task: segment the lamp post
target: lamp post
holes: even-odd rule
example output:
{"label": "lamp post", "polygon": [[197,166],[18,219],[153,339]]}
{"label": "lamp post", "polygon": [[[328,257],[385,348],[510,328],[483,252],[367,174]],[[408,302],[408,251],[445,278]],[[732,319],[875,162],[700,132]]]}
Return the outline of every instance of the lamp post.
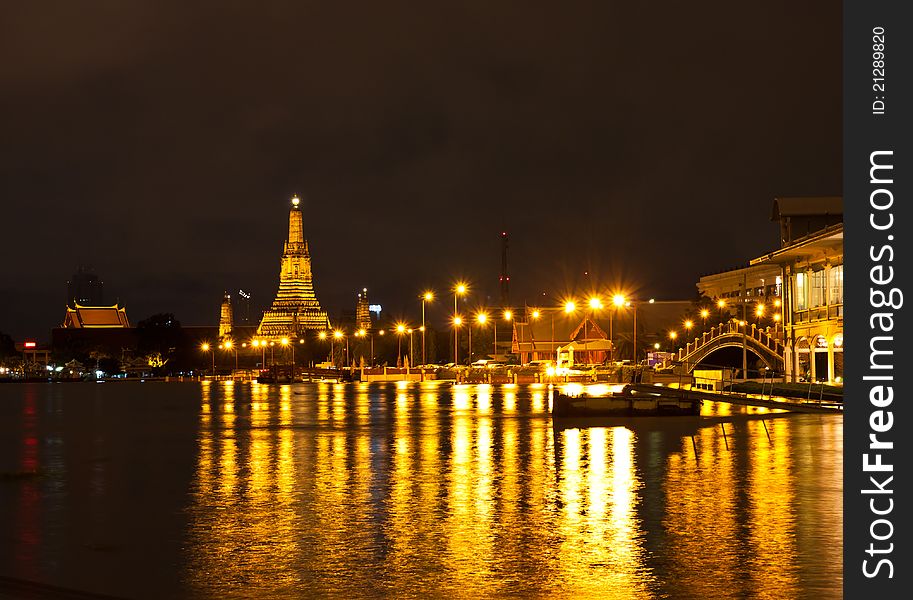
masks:
{"label": "lamp post", "polygon": [[[287,353],[290,345],[290,341],[286,336],[280,339],[280,343],[283,347],[287,355]],[[291,345],[292,353],[292,365],[294,368],[294,345]]]}
{"label": "lamp post", "polygon": [[[595,318],[595,311],[604,307],[601,301],[598,297],[591,297],[588,302],[590,310],[590,316]],[[587,364],[593,364],[588,349],[587,322],[588,318],[586,314],[584,316],[584,347]]]}
{"label": "lamp post", "polygon": [[224,348],[229,351],[233,350],[235,357],[235,370],[238,371],[238,354],[237,349],[233,341],[229,339],[224,342]]}
{"label": "lamp post", "polygon": [[[632,361],[636,373],[637,361],[637,342],[636,338],[637,330],[637,301],[628,301],[624,304],[632,309],[633,324],[632,341]],[[648,302],[652,304],[655,300],[651,299]]]}
{"label": "lamp post", "polygon": [[335,330],[333,333],[333,338],[331,341],[331,352],[333,367],[337,369],[337,364],[335,360],[335,340],[341,340],[344,336],[343,332],[339,330]]}
{"label": "lamp post", "polygon": [[[371,338],[371,346],[372,362],[372,366],[375,361],[374,342],[374,338],[372,333]],[[385,335],[385,330],[382,329],[378,331],[378,335],[383,336]]]}
{"label": "lamp post", "polygon": [[[357,331],[353,334],[357,337],[362,338],[366,336],[367,334],[366,329],[362,328]],[[362,352],[361,357],[363,360],[363,354]]]}
{"label": "lamp post", "polygon": [[[465,283],[459,281],[454,288],[454,319],[458,318],[458,301],[457,303],[458,296],[465,295],[468,289]],[[455,328],[454,355],[454,364],[458,364],[458,343],[456,338],[459,334]]]}
{"label": "lamp post", "polygon": [[210,352],[212,361],[212,372],[213,378],[215,375],[214,350],[210,344],[206,342],[203,342],[200,347],[203,352]]}
{"label": "lamp post", "polygon": [[726,303],[723,299],[719,299],[717,302],[717,307],[718,307],[720,311],[720,315],[721,325],[723,322],[723,311],[726,307]]}
{"label": "lamp post", "polygon": [[[572,314],[576,312],[576,304],[573,300],[565,301],[564,308],[564,312],[566,316],[570,316]],[[556,348],[556,367],[557,365],[557,350]],[[569,344],[572,340],[568,339]]]}
{"label": "lamp post", "polygon": [[473,354],[472,343],[472,333],[471,318],[467,320],[468,342],[468,362],[471,367]]}
{"label": "lamp post", "polygon": [[758,304],[755,311],[757,319],[756,318],[756,323],[759,328],[760,326],[760,320],[763,316],[765,311],[765,307],[764,304]]}
{"label": "lamp post", "polygon": [[689,319],[685,320],[683,324],[686,331],[689,337],[690,337],[691,330],[693,327],[693,321]]}
{"label": "lamp post", "polygon": [[406,326],[402,323],[398,323],[395,328],[397,335],[398,341],[397,366],[401,365],[400,364],[402,359],[402,349],[401,351],[403,333],[404,334],[406,330]]}
{"label": "lamp post", "polygon": [[[480,326],[480,330],[484,326],[488,319],[488,315],[484,312],[480,312],[476,318]],[[496,349],[496,326],[494,328],[494,346]],[[497,321],[493,321],[493,325],[496,325],[496,322]]]}
{"label": "lamp post", "polygon": [[327,332],[325,331],[319,331],[318,334],[318,339],[322,341],[325,341],[327,338]]}
{"label": "lamp post", "polygon": [[[512,320],[512,311],[506,309],[503,313],[504,320],[510,325]],[[495,340],[495,352],[497,352],[497,348],[496,339]],[[496,337],[496,330],[495,332],[495,339]],[[497,360],[496,356],[494,360]]]}
{"label": "lamp post", "polygon": [[615,358],[614,353],[615,346],[614,341],[613,323],[615,314],[619,308],[625,305],[626,301],[625,297],[621,294],[614,294],[612,301],[614,308],[610,315],[610,340],[612,348],[612,361],[614,362]]}
{"label": "lamp post", "polygon": [[700,310],[700,315],[703,321],[703,330],[706,331],[706,319],[708,318],[709,314],[709,310],[705,308],[704,308]]}
{"label": "lamp post", "polygon": [[414,365],[413,346],[413,328],[408,328],[406,332],[408,333],[410,338],[409,341],[409,364],[411,368]]}
{"label": "lamp post", "polygon": [[425,333],[425,306],[426,302],[430,302],[434,299],[434,295],[432,291],[426,291],[422,297],[422,324],[420,330],[422,334],[421,338],[422,348],[422,364],[427,364],[426,354]]}
{"label": "lamp post", "polygon": [[459,364],[458,359],[458,338],[459,328],[462,323],[462,319],[459,315],[455,315],[453,319],[454,333],[454,364],[455,366]]}

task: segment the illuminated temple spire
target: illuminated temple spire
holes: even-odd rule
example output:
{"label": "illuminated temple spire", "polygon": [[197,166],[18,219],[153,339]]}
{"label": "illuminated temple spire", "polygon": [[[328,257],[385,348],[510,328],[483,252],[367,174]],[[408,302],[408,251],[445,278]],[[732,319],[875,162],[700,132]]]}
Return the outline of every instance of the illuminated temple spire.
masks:
{"label": "illuminated temple spire", "polygon": [[294,195],[289,215],[288,234],[281,261],[279,289],[270,309],[264,312],[263,318],[257,330],[257,335],[273,339],[301,336],[306,330],[321,330],[330,328],[329,320],[326,312],[320,307],[313,286],[310,256],[307,242],[304,238],[302,214],[299,207],[300,199]]}

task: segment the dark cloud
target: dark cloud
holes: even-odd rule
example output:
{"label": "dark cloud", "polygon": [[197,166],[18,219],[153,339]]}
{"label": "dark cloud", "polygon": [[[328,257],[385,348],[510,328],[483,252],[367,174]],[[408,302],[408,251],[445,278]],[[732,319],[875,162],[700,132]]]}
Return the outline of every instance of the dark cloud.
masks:
{"label": "dark cloud", "polygon": [[351,305],[355,290],[368,285],[374,298],[399,311],[426,284],[441,288],[459,273],[474,280],[478,289],[497,298],[498,230],[510,229],[513,291],[517,299],[574,286],[588,268],[600,282],[633,282],[653,296],[691,296],[699,274],[738,264],[776,243],[769,213],[773,196],[841,193],[841,17],[839,4],[775,2],[751,7],[722,2],[632,6],[595,1],[536,6],[525,3],[323,3],[137,2],[19,3],[0,25],[0,75],[0,176],[5,246],[27,258],[7,261],[0,304],[0,330],[43,333],[60,319],[66,281],[80,262],[93,264],[136,321],[156,311],[172,311],[187,323],[213,322],[222,289],[248,288],[261,306],[275,291],[288,197],[302,193],[318,292],[332,314]]}

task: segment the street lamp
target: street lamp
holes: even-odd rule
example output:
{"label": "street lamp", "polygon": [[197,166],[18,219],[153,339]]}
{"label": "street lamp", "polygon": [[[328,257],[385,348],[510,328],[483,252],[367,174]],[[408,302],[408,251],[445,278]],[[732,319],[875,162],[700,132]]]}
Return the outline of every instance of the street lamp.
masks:
{"label": "street lamp", "polygon": [[237,349],[234,344],[232,340],[228,339],[223,343],[224,349],[229,350],[234,350],[235,356],[235,370],[238,371],[238,358]]}
{"label": "street lamp", "polygon": [[[283,347],[287,353],[290,345],[290,341],[286,336],[280,339],[280,343]],[[292,355],[292,363],[293,369],[295,364],[294,353],[294,345],[291,345]]]}
{"label": "street lamp", "polygon": [[764,304],[758,304],[755,311],[757,319],[756,322],[759,327],[760,325],[760,321],[761,317],[763,317],[765,311],[765,307]]}
{"label": "street lamp", "polygon": [[700,310],[700,315],[703,321],[703,329],[706,330],[706,319],[708,318],[709,314],[709,310],[705,308],[704,308]]}
{"label": "street lamp", "polygon": [[422,364],[427,364],[426,354],[425,333],[425,303],[433,301],[434,297],[433,292],[429,290],[424,293],[422,297],[422,324],[420,330],[422,334]]}
{"label": "street lamp", "polygon": [[338,367],[335,360],[335,340],[341,340],[344,336],[343,332],[339,330],[335,330],[333,333],[333,336],[331,340],[331,352],[332,360],[334,368]]}
{"label": "street lamp", "polygon": [[[363,328],[361,328],[354,333],[355,337],[364,338],[367,334],[366,330]],[[363,360],[363,352],[361,356]]]}
{"label": "street lamp", "polygon": [[613,325],[614,317],[618,309],[624,306],[626,302],[625,296],[621,294],[615,294],[612,299],[612,301],[614,308],[610,315],[610,340],[612,348],[612,361],[614,362],[615,359],[614,354],[615,347]]}
{"label": "street lamp", "polygon": [[[550,350],[555,350],[555,314],[552,310],[552,342],[549,346]],[[534,308],[532,313],[529,314],[530,318],[534,321],[538,321],[542,313],[540,313],[538,308]],[[535,339],[533,339],[533,349],[535,349]]]}
{"label": "street lamp", "polygon": [[[588,339],[587,324],[588,318],[586,314],[584,314],[584,354],[588,365],[592,363],[591,357],[588,350]],[[590,315],[595,318],[595,311],[604,307],[601,301],[598,297],[591,297],[588,302],[590,310]]]}
{"label": "street lamp", "polygon": [[455,315],[452,321],[454,328],[454,364],[455,366],[459,364],[458,357],[458,338],[459,328],[462,324],[462,319],[459,315]]}
{"label": "street lamp", "polygon": [[208,342],[203,342],[200,347],[203,352],[210,352],[212,360],[212,375],[215,376],[214,350]]}
{"label": "street lamp", "polygon": [[405,325],[401,323],[397,323],[395,329],[398,336],[398,344],[397,365],[399,365],[401,361],[402,357],[401,344],[402,346],[402,337],[406,330]]}
{"label": "street lamp", "polygon": [[413,328],[409,328],[405,331],[410,335],[409,348],[409,359],[410,357],[409,364],[411,368],[414,365],[413,346]]}
{"label": "street lamp", "polygon": [[255,349],[262,348],[261,359],[261,368],[265,367],[264,362],[265,364],[265,347],[266,347],[265,343],[261,343],[261,341],[257,339],[252,339],[251,346]]}
{"label": "street lamp", "polygon": [[[512,311],[508,309],[504,310],[503,314],[504,320],[508,322],[509,325],[512,320]],[[495,332],[495,343],[496,341],[496,330]],[[495,351],[496,353],[497,349],[495,346]],[[495,328],[496,326],[498,324],[495,324]],[[497,360],[495,356],[495,360]],[[495,345],[496,347],[496,342]]]}
{"label": "street lamp", "polygon": [[721,324],[723,321],[723,310],[727,307],[726,303],[723,299],[719,299],[717,302],[717,306],[720,310],[720,314]]}
{"label": "street lamp", "polygon": [[[488,319],[486,312],[481,312],[477,315],[476,319],[480,326],[480,330],[484,326]],[[493,358],[496,353],[497,339],[496,325],[496,321],[493,321],[494,329],[494,337],[493,354]]]}
{"label": "street lamp", "polygon": [[457,297],[465,295],[467,293],[468,289],[466,284],[462,282],[458,282],[454,288],[454,312],[456,313],[458,309],[457,301]]}

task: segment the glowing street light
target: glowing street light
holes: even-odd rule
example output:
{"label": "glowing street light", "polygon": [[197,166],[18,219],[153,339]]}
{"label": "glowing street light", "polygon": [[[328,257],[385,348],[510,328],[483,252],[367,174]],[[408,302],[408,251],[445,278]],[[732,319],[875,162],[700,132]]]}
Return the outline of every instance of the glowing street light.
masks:
{"label": "glowing street light", "polygon": [[292,360],[292,366],[294,372],[295,362],[295,346],[290,341],[288,337],[283,337],[280,341],[281,344],[285,349],[287,353],[289,346],[291,346]]}
{"label": "glowing street light", "polygon": [[422,334],[422,365],[427,364],[426,355],[425,332],[425,303],[433,301],[434,297],[433,291],[428,290],[422,296],[422,324],[420,330]]}
{"label": "glowing street light", "polygon": [[406,325],[400,323],[395,326],[395,330],[398,335],[398,350],[397,361],[398,365],[401,361],[402,357],[401,347],[402,343],[402,337],[406,330]]}
{"label": "glowing street light", "polygon": [[706,330],[706,319],[708,318],[709,314],[709,310],[705,308],[704,308],[700,310],[700,315],[703,321],[703,329]]}
{"label": "glowing street light", "polygon": [[[488,320],[488,316],[486,312],[481,312],[477,314],[476,319],[480,326],[480,330]],[[496,328],[496,321],[493,321],[494,329],[494,335],[493,358],[496,351],[497,342],[496,337],[497,333]],[[471,352],[470,354],[470,362],[471,360]]]}
{"label": "glowing street light", "polygon": [[723,299],[719,299],[717,302],[717,306],[720,310],[720,314],[721,324],[723,320],[723,310],[727,307],[726,303]]}
{"label": "glowing street light", "polygon": [[409,363],[410,367],[414,365],[413,346],[413,328],[407,328],[406,333],[410,336],[409,347]]}
{"label": "glowing street light", "polygon": [[568,314],[572,313],[576,310],[576,306],[575,302],[571,301],[567,301],[564,306],[564,311]]}
{"label": "glowing street light", "polygon": [[335,343],[337,340],[341,340],[344,334],[339,330],[335,330],[331,338],[331,360],[334,368],[338,367],[335,360]]}
{"label": "glowing street light", "polygon": [[238,371],[238,356],[237,349],[234,344],[232,340],[228,339],[220,347],[230,351],[234,349],[235,359],[235,370]]}
{"label": "glowing street light", "polygon": [[463,321],[461,316],[455,315],[452,321],[454,328],[454,365],[459,365],[458,356],[458,341],[459,329]]}
{"label": "glowing street light", "polygon": [[614,340],[613,321],[618,309],[625,306],[627,300],[623,294],[615,294],[612,299],[612,303],[615,309],[610,314],[610,330],[609,335],[612,348],[612,360],[614,363],[614,351],[615,347]]}
{"label": "glowing street light", "polygon": [[210,344],[206,342],[203,342],[200,347],[203,352],[210,352],[212,360],[212,375],[215,376],[214,350]]}

